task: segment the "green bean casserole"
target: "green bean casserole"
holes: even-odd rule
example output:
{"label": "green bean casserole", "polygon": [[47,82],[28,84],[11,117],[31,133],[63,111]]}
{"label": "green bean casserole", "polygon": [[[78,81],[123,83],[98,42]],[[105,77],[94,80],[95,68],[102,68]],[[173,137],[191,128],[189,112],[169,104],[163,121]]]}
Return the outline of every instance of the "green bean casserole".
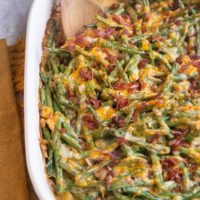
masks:
{"label": "green bean casserole", "polygon": [[61,18],[59,8],[54,10],[48,23],[45,38],[43,44],[43,56],[40,69],[40,115],[41,137],[40,142],[46,165],[45,169],[50,186],[58,197],[67,200],[187,200],[200,199],[200,11],[200,0],[130,0],[114,4],[95,17],[93,24],[87,25],[76,36],[65,39],[61,26]]}

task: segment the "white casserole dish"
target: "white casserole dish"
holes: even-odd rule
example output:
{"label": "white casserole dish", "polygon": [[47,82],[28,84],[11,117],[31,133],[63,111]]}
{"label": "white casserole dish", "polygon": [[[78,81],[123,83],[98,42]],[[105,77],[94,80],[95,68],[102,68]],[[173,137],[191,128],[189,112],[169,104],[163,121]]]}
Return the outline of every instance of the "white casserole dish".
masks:
{"label": "white casserole dish", "polygon": [[45,173],[44,163],[40,147],[39,140],[40,135],[39,128],[39,113],[38,104],[39,94],[38,96],[39,88],[39,68],[41,60],[42,52],[42,43],[46,27],[46,25],[51,13],[53,2],[53,0],[34,0],[29,16],[28,21],[26,40],[26,46],[25,69],[25,84],[24,82],[25,90],[24,102],[25,106],[25,140],[26,158],[28,169],[29,174],[33,185],[36,192],[40,200],[54,200],[55,198],[48,184],[47,179]]}

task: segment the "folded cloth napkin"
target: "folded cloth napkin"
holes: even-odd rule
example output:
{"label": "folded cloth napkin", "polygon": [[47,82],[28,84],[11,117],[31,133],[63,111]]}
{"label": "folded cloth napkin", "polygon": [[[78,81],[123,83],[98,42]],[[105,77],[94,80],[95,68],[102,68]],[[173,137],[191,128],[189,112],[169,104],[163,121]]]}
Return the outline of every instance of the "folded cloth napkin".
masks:
{"label": "folded cloth napkin", "polygon": [[23,142],[20,125],[14,93],[11,77],[9,62],[8,52],[7,47],[5,40],[0,40],[0,200],[28,200],[28,192],[26,178],[25,166],[25,162],[23,148]]}

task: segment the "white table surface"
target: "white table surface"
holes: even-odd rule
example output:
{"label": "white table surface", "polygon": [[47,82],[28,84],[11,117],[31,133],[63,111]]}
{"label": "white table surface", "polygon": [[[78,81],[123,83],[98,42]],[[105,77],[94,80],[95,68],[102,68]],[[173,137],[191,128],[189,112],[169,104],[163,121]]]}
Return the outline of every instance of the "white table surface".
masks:
{"label": "white table surface", "polygon": [[26,27],[27,18],[30,7],[31,4],[33,0],[0,0],[0,38],[6,38],[8,43],[9,44],[13,44],[19,36],[20,34],[25,33]]}

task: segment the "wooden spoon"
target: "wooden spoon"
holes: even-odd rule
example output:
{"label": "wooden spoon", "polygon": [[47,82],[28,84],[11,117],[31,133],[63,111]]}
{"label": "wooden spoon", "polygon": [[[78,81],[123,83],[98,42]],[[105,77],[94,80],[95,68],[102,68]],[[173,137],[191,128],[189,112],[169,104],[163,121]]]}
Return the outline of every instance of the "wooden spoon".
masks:
{"label": "wooden spoon", "polygon": [[82,29],[83,26],[93,22],[94,20],[94,16],[99,12],[103,10],[104,8],[109,6],[118,1],[116,0],[61,0],[61,11],[62,21],[64,32],[66,37],[73,36]]}

